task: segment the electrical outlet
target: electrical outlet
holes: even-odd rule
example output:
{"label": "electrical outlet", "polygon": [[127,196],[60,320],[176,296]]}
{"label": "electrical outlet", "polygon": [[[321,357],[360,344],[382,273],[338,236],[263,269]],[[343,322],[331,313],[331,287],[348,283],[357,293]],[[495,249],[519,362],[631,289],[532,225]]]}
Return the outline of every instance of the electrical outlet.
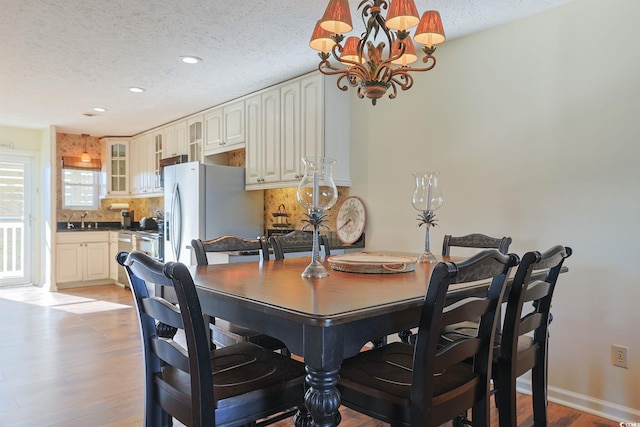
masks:
{"label": "electrical outlet", "polygon": [[624,368],[628,368],[628,347],[617,345],[611,345],[611,361],[612,365]]}

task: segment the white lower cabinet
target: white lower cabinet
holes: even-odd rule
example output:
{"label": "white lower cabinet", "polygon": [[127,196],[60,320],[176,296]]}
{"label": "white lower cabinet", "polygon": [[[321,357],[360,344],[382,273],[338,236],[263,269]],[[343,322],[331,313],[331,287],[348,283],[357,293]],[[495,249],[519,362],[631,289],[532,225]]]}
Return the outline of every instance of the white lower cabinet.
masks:
{"label": "white lower cabinet", "polygon": [[67,287],[106,283],[110,282],[109,243],[109,232],[105,231],[91,232],[85,231],[57,233],[56,256],[56,284],[67,284]]}

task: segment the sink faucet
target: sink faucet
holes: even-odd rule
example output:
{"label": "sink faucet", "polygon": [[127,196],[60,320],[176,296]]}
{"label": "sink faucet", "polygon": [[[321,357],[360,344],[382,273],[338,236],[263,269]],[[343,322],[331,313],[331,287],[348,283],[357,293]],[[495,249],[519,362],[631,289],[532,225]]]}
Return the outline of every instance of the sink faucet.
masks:
{"label": "sink faucet", "polygon": [[88,213],[86,210],[81,216],[81,229],[84,229],[85,227],[85,222],[84,218],[88,215]]}
{"label": "sink faucet", "polygon": [[71,223],[71,219],[74,217],[74,213],[72,212],[68,220],[67,225],[67,229],[70,229],[74,228],[74,224]]}

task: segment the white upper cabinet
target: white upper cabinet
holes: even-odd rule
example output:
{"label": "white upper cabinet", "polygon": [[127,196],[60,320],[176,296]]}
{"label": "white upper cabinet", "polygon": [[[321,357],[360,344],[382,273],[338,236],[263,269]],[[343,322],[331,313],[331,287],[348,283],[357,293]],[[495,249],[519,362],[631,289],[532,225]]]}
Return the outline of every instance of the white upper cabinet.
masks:
{"label": "white upper cabinet", "polygon": [[[262,101],[268,92],[272,97],[278,90],[280,102],[279,119],[273,112],[267,113],[267,109],[263,101],[262,127],[266,133],[265,122],[269,123],[266,114],[273,120],[279,121],[279,136],[271,126],[269,133],[271,141],[255,145],[249,136],[246,149],[247,165],[246,189],[263,189],[295,186],[304,175],[302,157],[329,157],[335,159],[334,178],[336,185],[350,186],[349,145],[349,98],[347,93],[339,90],[331,80],[319,73],[311,73],[278,86],[262,93]],[[273,156],[279,156],[279,161],[275,160]],[[248,119],[247,126],[251,126]]]}
{"label": "white upper cabinet", "polygon": [[182,155],[188,155],[187,132],[187,120],[182,120],[182,121],[166,126],[162,128],[163,136],[163,145],[162,158],[167,158]]}
{"label": "white upper cabinet", "polygon": [[246,121],[246,186],[261,185],[280,181],[280,93],[279,89],[272,89],[246,99],[245,103]]}
{"label": "white upper cabinet", "polygon": [[204,155],[216,154],[236,149],[243,148],[246,141],[245,132],[245,101],[241,100],[232,102],[223,106],[215,108],[205,114],[205,128]]}
{"label": "white upper cabinet", "polygon": [[188,159],[190,162],[195,161],[203,162],[203,143],[204,139],[203,128],[204,117],[201,115],[190,117],[187,121],[187,130],[188,152]]}
{"label": "white upper cabinet", "polygon": [[102,138],[104,153],[104,157],[105,161],[103,167],[106,174],[106,190],[107,196],[122,196],[129,195],[130,192],[129,183],[130,153],[129,148],[130,140],[127,138]]}
{"label": "white upper cabinet", "polygon": [[161,129],[153,132],[149,132],[132,138],[131,143],[131,166],[130,170],[131,190],[131,194],[135,196],[147,196],[149,197],[162,195],[163,190],[160,186],[160,175],[159,162],[162,156],[162,149],[163,133]]}

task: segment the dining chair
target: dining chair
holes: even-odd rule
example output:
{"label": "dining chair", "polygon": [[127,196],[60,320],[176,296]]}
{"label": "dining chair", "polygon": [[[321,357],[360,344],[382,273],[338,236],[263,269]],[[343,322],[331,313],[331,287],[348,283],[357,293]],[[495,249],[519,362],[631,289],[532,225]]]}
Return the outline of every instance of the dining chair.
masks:
{"label": "dining chair", "polygon": [[[564,260],[573,254],[571,248],[557,245],[544,252],[529,252],[524,255],[516,273],[508,296],[498,354],[494,359],[492,374],[501,427],[517,426],[516,395],[516,378],[531,370],[531,379],[533,414],[533,425],[543,427],[547,426],[548,343],[549,336],[550,311],[553,294]],[[531,280],[532,271],[547,270],[545,280]],[[524,303],[532,303],[531,308],[524,309]]]}
{"label": "dining chair", "polygon": [[[395,426],[439,426],[469,409],[473,411],[474,427],[489,426],[489,400],[492,356],[498,304],[502,299],[509,271],[519,262],[517,256],[501,254],[497,249],[489,249],[458,263],[442,262],[434,267],[422,307],[415,346],[399,342],[395,342],[363,352],[344,361],[340,371],[340,381],[338,387],[342,397],[341,403],[354,410]],[[440,345],[440,331],[446,325],[477,317],[481,319],[477,334],[443,346]],[[445,306],[449,285],[460,285],[478,280],[491,280],[486,295],[467,298]],[[473,364],[464,363],[472,358]]]}
{"label": "dining chair", "polygon": [[[282,354],[290,356],[290,352],[282,341],[254,330],[237,325],[222,319],[217,318],[205,317],[208,321],[211,333],[211,343],[213,346],[222,347],[240,342],[251,342],[265,348],[272,350],[279,350]],[[265,240],[262,236],[255,239],[248,239],[236,236],[228,235],[224,235],[211,240],[203,241],[199,239],[192,239],[191,244],[195,253],[197,265],[208,265],[207,253],[212,252],[245,251],[260,251],[263,260],[269,261],[269,251]]]}
{"label": "dining chair", "polygon": [[[273,250],[274,255],[274,259],[279,260],[284,259],[285,253],[294,252],[308,252],[312,251],[313,243],[313,233],[308,231],[299,230],[295,230],[283,235],[273,235],[267,239]],[[330,256],[330,247],[327,236],[323,234],[319,234],[319,240],[318,244],[323,247],[325,257]]]}
{"label": "dining chair", "polygon": [[[271,416],[267,422],[280,420],[283,413],[298,405],[303,409],[304,379],[304,364],[249,342],[244,342],[211,351],[199,300],[190,272],[184,264],[171,262],[163,265],[141,252],[120,252],[116,259],[126,270],[134,298],[141,332],[145,379],[145,404],[144,423],[146,427],[171,426],[173,417],[188,426],[237,426],[250,424]],[[177,306],[160,297],[148,295],[148,283],[174,288],[178,302]],[[156,330],[158,321],[178,330],[174,339],[160,337]]]}
{"label": "dining chair", "polygon": [[[444,235],[443,242],[442,256],[450,256],[450,251],[451,247],[458,247],[471,248],[480,250],[485,249],[498,249],[501,253],[506,254],[512,241],[510,237],[495,238],[493,237],[478,233],[461,236]],[[400,340],[405,343],[410,343],[416,338],[411,330],[405,330],[398,333]],[[465,325],[468,327],[472,327],[474,325]]]}
{"label": "dining chair", "polygon": [[483,249],[496,248],[502,253],[507,253],[512,240],[510,237],[496,238],[482,234],[475,233],[470,235],[459,236],[445,235],[443,239],[443,243],[442,256],[449,256],[451,247],[459,247]]}

